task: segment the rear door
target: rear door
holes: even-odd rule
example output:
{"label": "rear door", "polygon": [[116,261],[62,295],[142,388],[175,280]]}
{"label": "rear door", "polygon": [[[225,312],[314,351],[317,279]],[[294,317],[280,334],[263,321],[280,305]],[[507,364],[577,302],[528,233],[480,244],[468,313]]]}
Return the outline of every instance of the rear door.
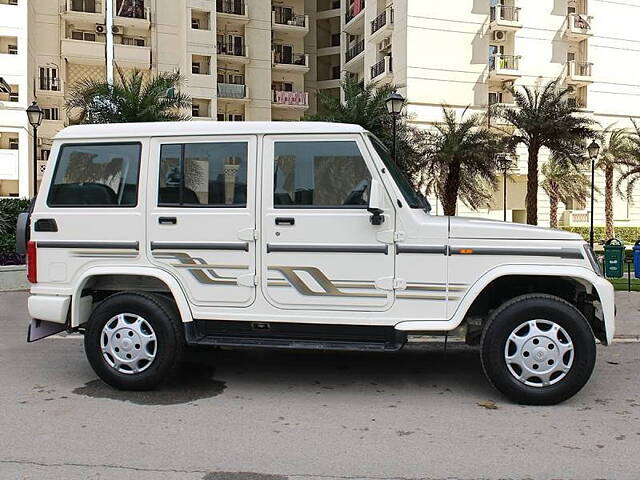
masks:
{"label": "rear door", "polygon": [[265,136],[263,147],[263,172],[261,244],[262,263],[261,278],[262,291],[269,302],[282,309],[346,310],[379,311],[388,309],[393,303],[394,252],[393,235],[395,213],[390,199],[385,196],[385,222],[378,226],[372,225],[367,207],[372,176],[377,179],[377,173],[359,135],[333,135],[297,136]]}
{"label": "rear door", "polygon": [[148,194],[148,235],[150,260],[171,273],[179,280],[192,303],[201,306],[221,306],[246,307],[255,300],[255,285],[256,252],[254,238],[255,220],[256,137],[251,136],[234,136],[230,137],[211,137],[155,139],[151,141],[150,172]]}

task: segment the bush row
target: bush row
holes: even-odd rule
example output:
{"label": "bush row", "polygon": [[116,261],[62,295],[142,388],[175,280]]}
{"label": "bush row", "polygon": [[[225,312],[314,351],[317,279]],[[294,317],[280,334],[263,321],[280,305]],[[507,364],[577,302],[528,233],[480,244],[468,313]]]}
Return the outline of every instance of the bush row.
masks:
{"label": "bush row", "polygon": [[[628,227],[624,226],[622,227],[615,227],[615,237],[621,240],[628,244],[633,244],[640,239],[640,227]],[[590,228],[581,226],[579,227],[559,227],[563,230],[579,234],[587,241],[589,240]],[[605,227],[601,226],[596,226],[594,229],[594,238],[596,243],[602,243],[606,240]]]}
{"label": "bush row", "polygon": [[0,265],[19,263],[23,257],[14,255],[15,249],[15,232],[17,217],[19,213],[28,210],[30,201],[26,199],[10,198],[0,198],[0,215],[1,223],[4,227],[2,232],[0,232]]}

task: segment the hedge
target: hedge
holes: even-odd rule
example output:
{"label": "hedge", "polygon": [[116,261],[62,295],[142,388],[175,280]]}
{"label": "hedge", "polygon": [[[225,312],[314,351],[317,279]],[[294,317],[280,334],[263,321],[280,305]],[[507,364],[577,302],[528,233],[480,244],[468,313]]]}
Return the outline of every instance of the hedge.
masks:
{"label": "hedge", "polygon": [[[640,237],[640,227],[634,227],[623,226],[619,227],[615,227],[615,237],[622,240],[628,244],[634,244]],[[579,234],[587,241],[589,240],[590,228],[585,226],[578,227],[559,227],[563,230]],[[594,226],[594,238],[596,243],[604,242],[606,238],[605,231],[605,227],[601,226]]]}
{"label": "hedge", "polygon": [[0,265],[5,264],[14,264],[22,259],[14,255],[15,249],[15,231],[18,213],[28,210],[30,202],[28,199],[8,198],[0,198],[0,215],[6,228],[5,231],[0,233]]}

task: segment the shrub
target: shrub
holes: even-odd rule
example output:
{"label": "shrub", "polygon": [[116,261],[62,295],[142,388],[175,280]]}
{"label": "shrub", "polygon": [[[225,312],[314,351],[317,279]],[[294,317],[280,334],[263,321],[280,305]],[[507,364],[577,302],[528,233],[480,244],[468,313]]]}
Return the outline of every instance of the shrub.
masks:
{"label": "shrub", "polygon": [[[615,236],[626,243],[633,244],[640,238],[640,227],[623,226],[621,227],[615,227]],[[580,234],[587,242],[589,239],[590,227],[584,226],[578,227],[559,227],[563,230]],[[596,243],[603,243],[606,239],[605,230],[605,226],[594,226],[594,239]]]}
{"label": "shrub", "polygon": [[15,264],[13,263],[4,263],[5,261],[9,262],[10,258],[14,258],[15,246],[16,221],[19,213],[28,210],[30,202],[28,199],[8,198],[2,198],[0,201],[0,226],[2,229],[0,232],[0,264]]}

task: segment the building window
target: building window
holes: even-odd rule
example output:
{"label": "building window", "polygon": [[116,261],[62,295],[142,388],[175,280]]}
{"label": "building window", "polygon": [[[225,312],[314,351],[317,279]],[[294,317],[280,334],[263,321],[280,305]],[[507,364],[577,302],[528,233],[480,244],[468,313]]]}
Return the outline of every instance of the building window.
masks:
{"label": "building window", "polygon": [[57,68],[47,67],[39,67],[39,86],[40,90],[56,91],[60,91],[60,86],[58,72]]}
{"label": "building window", "polygon": [[74,11],[89,13],[96,13],[96,4],[95,0],[72,0],[71,9]]}
{"label": "building window", "polygon": [[43,119],[46,120],[59,120],[59,111],[58,107],[45,107],[41,110],[43,110]]}
{"label": "building window", "polygon": [[218,113],[217,116],[217,121],[225,121],[225,114],[223,113]]}
{"label": "building window", "polygon": [[19,102],[19,93],[13,91],[9,93],[9,102]]}
{"label": "building window", "polygon": [[78,40],[95,42],[96,40],[96,34],[92,32],[78,31],[72,31],[71,36],[72,40]]}
{"label": "building window", "polygon": [[488,101],[489,105],[500,104],[498,103],[503,103],[503,93],[501,92],[489,92]]}
{"label": "building window", "polygon": [[200,63],[196,62],[192,62],[192,74],[201,74]]}
{"label": "building window", "polygon": [[118,16],[131,18],[144,19],[145,17],[145,11],[144,0],[116,0],[116,15]]}
{"label": "building window", "polygon": [[229,114],[228,116],[228,120],[231,121],[244,121],[244,117],[243,114]]}
{"label": "building window", "polygon": [[8,139],[9,149],[12,150],[18,150],[19,148],[19,139],[17,138],[10,138]]}
{"label": "building window", "polygon": [[285,91],[292,92],[293,90],[293,83],[291,82],[272,82],[272,90],[279,91]]}
{"label": "building window", "polygon": [[134,37],[122,37],[122,44],[125,45],[144,47],[145,45],[145,40],[144,38]]}
{"label": "building window", "polygon": [[192,104],[192,117],[200,117],[200,105],[196,104]]}
{"label": "building window", "polygon": [[17,45],[13,45],[11,44],[9,45],[8,46],[8,54],[15,55],[19,54],[18,53],[18,49]]}
{"label": "building window", "polygon": [[198,18],[192,18],[191,21],[191,28],[194,29],[199,30],[200,28],[200,19]]}
{"label": "building window", "polygon": [[44,162],[47,162],[49,158],[50,154],[50,149],[41,149],[40,152],[40,160]]}

